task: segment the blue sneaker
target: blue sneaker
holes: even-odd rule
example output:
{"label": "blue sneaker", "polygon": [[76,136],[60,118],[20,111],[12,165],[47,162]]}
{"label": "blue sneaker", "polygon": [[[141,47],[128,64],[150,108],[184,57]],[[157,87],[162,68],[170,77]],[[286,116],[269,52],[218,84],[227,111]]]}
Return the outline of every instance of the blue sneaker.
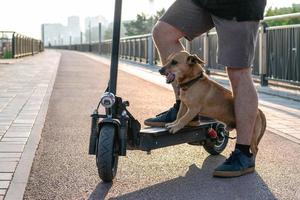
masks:
{"label": "blue sneaker", "polygon": [[150,118],[145,120],[144,123],[147,126],[160,127],[164,127],[166,123],[170,123],[176,120],[177,115],[178,111],[178,108],[175,103],[174,106],[167,111],[164,112],[157,115],[155,116],[157,117]]}
{"label": "blue sneaker", "polygon": [[225,162],[216,168],[213,174],[213,176],[218,177],[236,177],[251,173],[255,171],[255,163],[254,156],[249,157],[242,152],[238,149],[235,149],[230,156]]}

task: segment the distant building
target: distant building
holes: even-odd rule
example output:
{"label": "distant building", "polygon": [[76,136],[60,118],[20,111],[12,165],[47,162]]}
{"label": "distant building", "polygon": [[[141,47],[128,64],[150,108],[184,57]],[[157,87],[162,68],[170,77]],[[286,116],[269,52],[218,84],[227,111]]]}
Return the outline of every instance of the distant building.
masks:
{"label": "distant building", "polygon": [[98,15],[100,16],[90,17],[85,18],[85,43],[87,43],[92,42],[90,43],[98,42],[99,40],[99,23],[101,23],[101,39],[103,39],[104,30],[107,26],[108,25],[108,21],[102,16]]}
{"label": "distant building", "polygon": [[[81,40],[80,18],[77,16],[69,16],[68,19],[67,27],[59,23],[47,24],[42,24],[42,39],[44,42],[45,46],[53,45],[51,46],[59,45],[80,44]],[[99,23],[101,23],[101,38],[103,38],[104,31],[108,25],[108,21],[104,17],[99,15],[99,16],[85,18],[84,25],[84,32],[82,40],[83,43],[89,43],[89,42],[93,43],[99,41]]]}
{"label": "distant building", "polygon": [[80,43],[80,20],[78,16],[70,16],[72,17],[68,17],[68,24],[67,28],[70,34],[72,40],[71,42],[75,44]]}
{"label": "distant building", "polygon": [[62,45],[67,44],[68,36],[67,32],[66,27],[61,24],[57,23],[53,24],[42,24],[43,30],[42,36],[44,43],[45,46],[52,45]]}
{"label": "distant building", "polygon": [[78,16],[70,16],[72,17],[68,17],[68,22],[67,26],[65,26],[59,23],[47,24],[42,24],[42,40],[44,41],[44,45],[47,46],[54,45],[67,45],[71,43],[72,44],[79,44],[80,42],[80,20]]}

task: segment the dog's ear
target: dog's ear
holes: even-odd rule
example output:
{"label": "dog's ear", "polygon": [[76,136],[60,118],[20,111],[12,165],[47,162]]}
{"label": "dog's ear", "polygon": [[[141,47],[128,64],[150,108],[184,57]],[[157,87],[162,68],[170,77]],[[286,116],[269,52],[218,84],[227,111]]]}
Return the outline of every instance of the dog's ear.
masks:
{"label": "dog's ear", "polygon": [[201,59],[195,54],[191,55],[190,54],[187,58],[187,64],[190,66],[192,66],[196,64],[204,64],[204,61]]}

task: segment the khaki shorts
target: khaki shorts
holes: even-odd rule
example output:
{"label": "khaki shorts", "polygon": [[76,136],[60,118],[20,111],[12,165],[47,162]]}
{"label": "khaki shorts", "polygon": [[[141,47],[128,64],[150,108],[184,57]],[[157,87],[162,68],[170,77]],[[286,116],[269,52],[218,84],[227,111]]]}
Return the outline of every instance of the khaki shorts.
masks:
{"label": "khaki shorts", "polygon": [[192,40],[197,37],[215,27],[218,35],[218,63],[228,67],[240,68],[251,67],[253,64],[255,49],[259,25],[259,21],[245,21],[239,22],[235,20],[229,20],[220,18],[211,14],[198,6],[191,0],[176,0],[161,18],[160,21],[167,23],[181,31],[188,40]]}

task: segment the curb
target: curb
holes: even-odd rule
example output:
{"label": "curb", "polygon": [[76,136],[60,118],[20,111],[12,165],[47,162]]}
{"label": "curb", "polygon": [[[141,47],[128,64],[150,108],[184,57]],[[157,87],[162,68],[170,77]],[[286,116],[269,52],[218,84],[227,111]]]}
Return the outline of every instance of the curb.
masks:
{"label": "curb", "polygon": [[36,150],[38,147],[46,116],[50,99],[55,81],[57,72],[61,58],[61,53],[55,52],[59,53],[58,60],[56,65],[56,69],[54,71],[42,103],[41,107],[31,131],[30,136],[25,146],[19,162],[16,168],[14,175],[7,192],[4,198],[6,200],[19,200],[23,199],[24,194],[30,173]]}

